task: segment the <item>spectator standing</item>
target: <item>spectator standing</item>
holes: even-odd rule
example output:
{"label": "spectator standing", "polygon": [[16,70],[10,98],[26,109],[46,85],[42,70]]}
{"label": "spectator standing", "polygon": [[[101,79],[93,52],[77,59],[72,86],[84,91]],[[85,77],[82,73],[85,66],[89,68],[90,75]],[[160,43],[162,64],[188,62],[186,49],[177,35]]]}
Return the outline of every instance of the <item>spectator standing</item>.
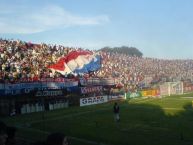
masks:
{"label": "spectator standing", "polygon": [[119,113],[120,109],[118,103],[116,101],[113,107],[114,117],[116,122],[119,122],[120,121],[120,117]]}

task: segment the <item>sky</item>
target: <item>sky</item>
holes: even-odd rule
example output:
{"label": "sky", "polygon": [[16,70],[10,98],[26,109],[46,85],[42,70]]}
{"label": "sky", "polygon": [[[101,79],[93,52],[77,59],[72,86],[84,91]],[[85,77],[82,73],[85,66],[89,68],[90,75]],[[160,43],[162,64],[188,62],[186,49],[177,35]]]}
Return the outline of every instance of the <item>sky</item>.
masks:
{"label": "sky", "polygon": [[144,57],[149,57],[167,59],[193,59],[193,1],[191,0],[0,0],[0,38],[7,39],[22,40],[26,42],[56,44],[71,47],[81,47],[87,49],[99,49],[106,46],[113,47],[127,46],[131,47],[135,47],[141,51]]}

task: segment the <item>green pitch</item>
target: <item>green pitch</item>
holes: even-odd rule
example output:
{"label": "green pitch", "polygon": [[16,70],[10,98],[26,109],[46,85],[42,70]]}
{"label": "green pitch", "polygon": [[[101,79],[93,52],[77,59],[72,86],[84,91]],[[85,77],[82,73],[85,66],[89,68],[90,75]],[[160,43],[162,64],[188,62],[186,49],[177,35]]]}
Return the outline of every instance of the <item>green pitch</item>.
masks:
{"label": "green pitch", "polygon": [[193,145],[193,111],[192,106],[193,94],[185,94],[187,95],[182,95],[166,97],[160,99],[150,98],[144,98],[128,100],[119,102],[120,108],[120,115],[121,121],[117,123],[114,121],[113,110],[112,110],[114,102],[98,105],[83,107],[74,107],[46,112],[35,113],[12,117],[2,118],[7,124],[16,126],[18,128],[17,135],[18,138],[26,140],[30,142],[38,140],[44,140],[49,133],[54,132],[63,132],[69,136],[70,142],[71,145],[95,145],[99,144],[108,145]]}

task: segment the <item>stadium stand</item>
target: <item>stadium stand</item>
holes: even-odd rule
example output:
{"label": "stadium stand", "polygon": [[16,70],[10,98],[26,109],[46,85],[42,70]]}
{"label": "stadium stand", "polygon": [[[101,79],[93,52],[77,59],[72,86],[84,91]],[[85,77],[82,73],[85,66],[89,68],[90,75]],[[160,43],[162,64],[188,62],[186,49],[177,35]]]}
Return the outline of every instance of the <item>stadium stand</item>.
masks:
{"label": "stadium stand", "polygon": [[[190,85],[185,85],[191,88],[191,84],[193,76],[193,60],[171,60],[152,58],[129,56],[128,55],[98,50],[99,51],[92,50],[92,52],[100,54],[101,58],[101,68],[96,71],[83,74],[76,74],[72,73],[68,74],[61,74],[48,68],[49,66],[58,62],[60,58],[67,56],[71,51],[85,50],[81,48],[66,47],[59,45],[52,45],[43,43],[41,44],[35,44],[18,40],[12,40],[0,39],[0,74],[1,112],[8,112],[13,115],[16,114],[33,112],[47,110],[52,110],[55,108],[61,108],[66,107],[73,102],[73,92],[81,93],[76,89],[72,87],[76,86],[79,87],[92,86],[103,86],[104,90],[106,89],[106,94],[109,94],[111,88],[115,86],[117,88],[124,88],[126,92],[135,92],[147,88],[152,88],[157,87],[157,85],[166,82],[175,82],[180,81],[189,82]],[[21,95],[23,91],[28,95],[28,101],[25,100],[25,97]],[[8,100],[2,96],[13,96]],[[47,87],[53,88],[48,91],[44,90]],[[71,102],[69,102],[69,93],[71,96]],[[39,99],[44,96],[46,100]],[[62,97],[68,95],[68,99]],[[15,100],[18,96],[21,99]],[[62,90],[61,87],[65,87]],[[84,96],[88,96],[86,93]],[[41,104],[47,104],[44,106]],[[190,89],[188,88],[184,90]]]}

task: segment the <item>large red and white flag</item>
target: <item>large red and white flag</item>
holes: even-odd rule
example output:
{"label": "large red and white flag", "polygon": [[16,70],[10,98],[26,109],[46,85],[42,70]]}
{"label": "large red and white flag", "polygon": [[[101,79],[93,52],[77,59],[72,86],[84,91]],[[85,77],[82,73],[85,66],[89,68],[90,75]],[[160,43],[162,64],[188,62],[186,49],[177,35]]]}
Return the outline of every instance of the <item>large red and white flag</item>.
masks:
{"label": "large red and white flag", "polygon": [[49,66],[48,68],[49,68],[62,74],[68,74],[73,72],[78,73],[84,73],[89,71],[98,70],[96,69],[100,68],[100,57],[95,55],[93,52],[89,51],[72,51],[65,57],[60,58],[58,62],[55,64]]}

